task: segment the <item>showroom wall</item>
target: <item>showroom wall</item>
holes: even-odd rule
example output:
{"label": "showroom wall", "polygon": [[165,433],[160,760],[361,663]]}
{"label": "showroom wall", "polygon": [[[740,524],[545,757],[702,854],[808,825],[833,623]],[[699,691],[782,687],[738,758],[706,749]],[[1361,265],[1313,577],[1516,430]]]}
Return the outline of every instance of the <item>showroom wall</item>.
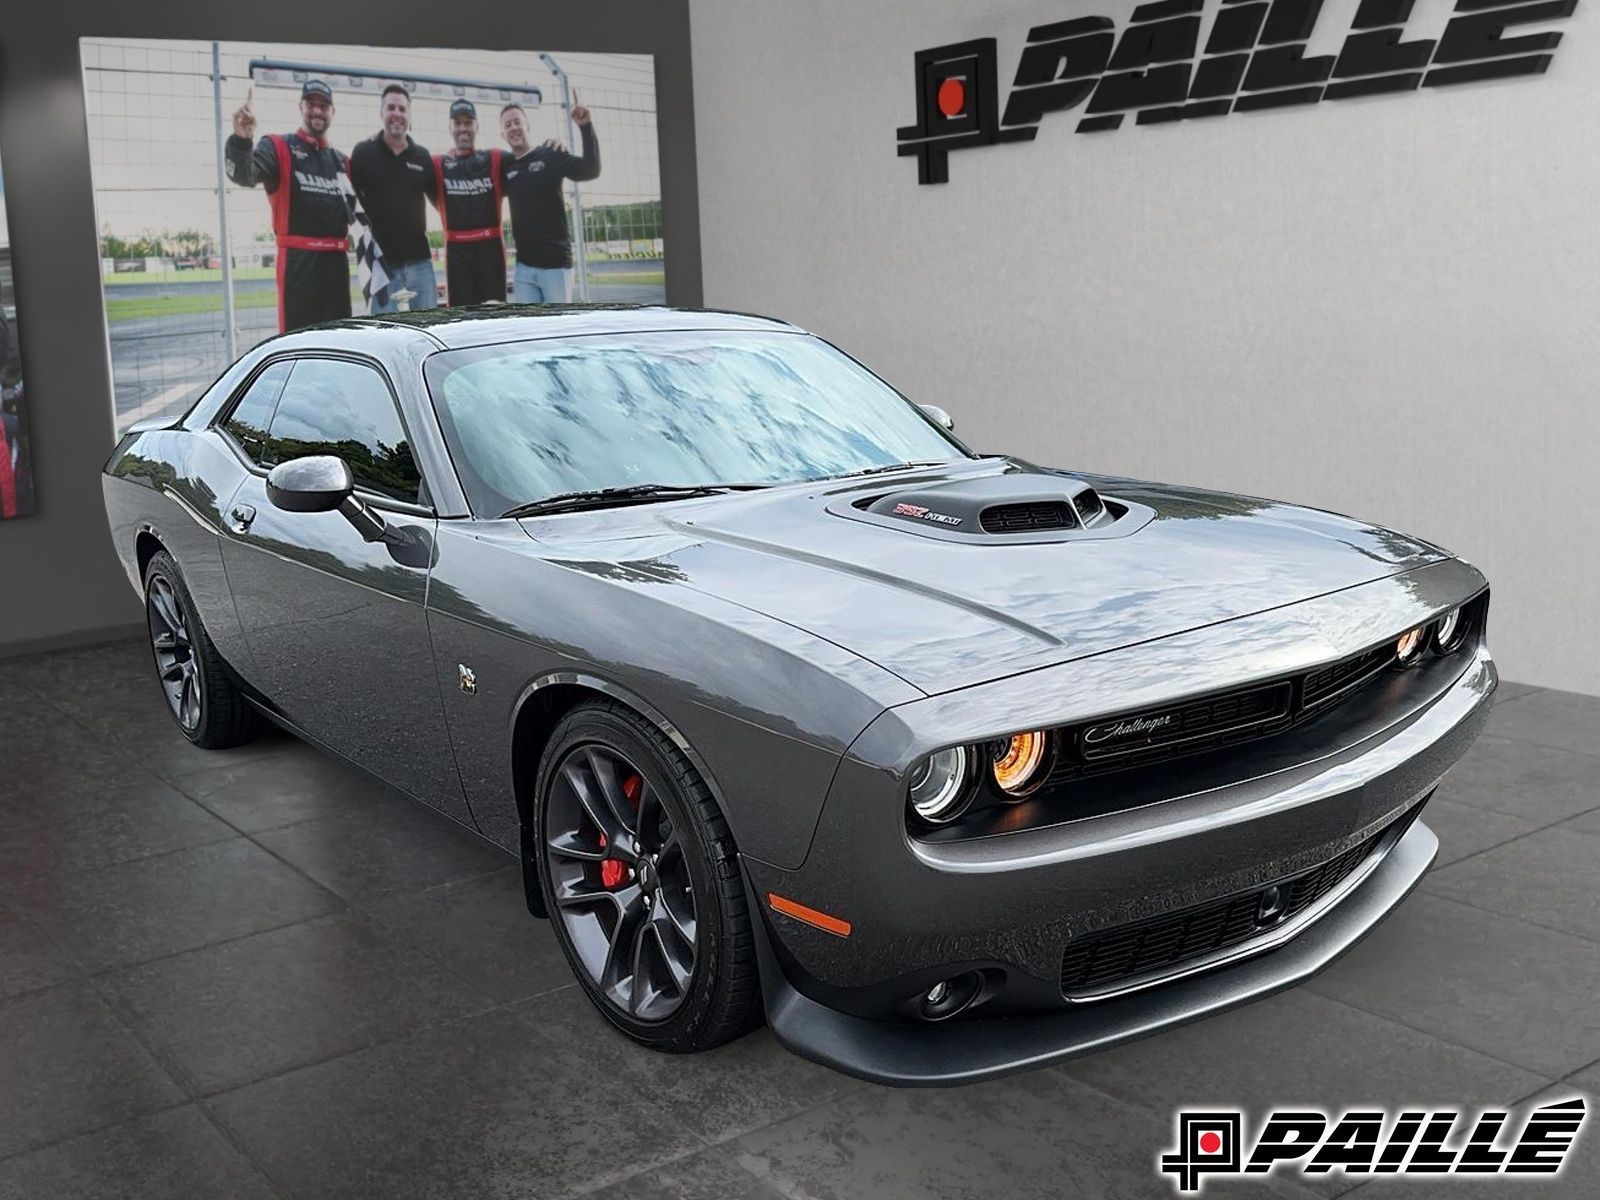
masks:
{"label": "showroom wall", "polygon": [[289,41],[407,46],[654,53],[662,202],[671,260],[665,285],[672,303],[697,304],[700,292],[692,85],[685,0],[612,0],[603,7],[532,0],[482,0],[466,9],[450,9],[431,0],[282,1],[268,5],[187,0],[144,6],[104,0],[56,0],[45,4],[0,4],[0,140],[20,325],[37,504],[35,515],[0,522],[0,656],[86,642],[134,631],[142,613],[114,557],[100,500],[98,472],[113,446],[111,390],[78,40],[80,36]]}
{"label": "showroom wall", "polygon": [[[783,316],[839,341],[917,400],[946,406],[972,445],[1088,470],[1188,482],[1334,509],[1429,537],[1480,565],[1494,585],[1493,641],[1506,678],[1600,694],[1600,507],[1592,498],[1600,447],[1600,0],[1580,0],[1573,16],[1510,32],[1563,31],[1547,74],[1202,119],[1076,134],[1081,109],[1044,116],[1034,141],[951,152],[948,183],[919,186],[915,160],[896,156],[896,130],[917,120],[913,52],[973,38],[996,37],[1000,97],[1006,96],[1030,27],[1098,14],[1126,26],[1135,0],[907,0],[787,5],[691,0],[705,302]],[[1327,0],[1305,54],[1338,53],[1358,0]],[[1450,0],[1418,0],[1405,36],[1435,39],[1451,14]]]}

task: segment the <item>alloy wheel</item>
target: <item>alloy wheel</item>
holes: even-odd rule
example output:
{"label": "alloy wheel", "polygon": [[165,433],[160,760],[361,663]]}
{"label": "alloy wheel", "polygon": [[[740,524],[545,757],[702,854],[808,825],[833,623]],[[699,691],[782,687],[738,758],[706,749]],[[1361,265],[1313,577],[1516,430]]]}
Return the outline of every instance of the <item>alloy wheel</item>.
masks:
{"label": "alloy wheel", "polygon": [[170,710],[182,728],[191,733],[198,729],[202,714],[203,690],[202,677],[191,634],[183,608],[170,582],[161,575],[154,575],[150,581],[147,598],[147,616],[159,678]]}
{"label": "alloy wheel", "polygon": [[591,743],[569,750],[551,775],[545,813],[546,862],[558,916],[580,962],[607,1001],[638,1022],[666,1020],[680,1007],[689,993],[697,957],[697,916],[692,881],[680,834],[656,789],[633,763],[610,746]]}

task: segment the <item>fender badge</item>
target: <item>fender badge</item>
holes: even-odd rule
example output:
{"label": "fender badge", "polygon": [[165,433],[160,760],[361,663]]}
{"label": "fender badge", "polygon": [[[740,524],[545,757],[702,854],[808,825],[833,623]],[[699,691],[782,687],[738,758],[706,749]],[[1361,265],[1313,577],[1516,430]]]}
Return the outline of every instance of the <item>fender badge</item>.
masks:
{"label": "fender badge", "polygon": [[477,682],[475,672],[464,664],[458,664],[459,686],[464,693],[475,694],[477,689]]}

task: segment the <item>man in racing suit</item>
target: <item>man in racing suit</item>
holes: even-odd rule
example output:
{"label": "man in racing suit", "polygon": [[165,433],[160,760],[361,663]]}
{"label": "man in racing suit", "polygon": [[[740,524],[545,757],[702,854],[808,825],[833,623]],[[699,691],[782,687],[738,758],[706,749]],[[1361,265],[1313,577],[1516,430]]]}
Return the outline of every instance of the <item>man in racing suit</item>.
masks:
{"label": "man in racing suit", "polygon": [[351,275],[346,243],[350,211],[341,177],[349,177],[346,155],[328,146],[325,138],[334,112],[330,86],[317,78],[304,83],[300,103],[303,126],[292,134],[264,136],[251,147],[256,121],[249,96],[233,118],[233,133],[226,141],[225,164],[228,177],[243,187],[263,186],[268,197],[277,247],[276,262],[280,332],[351,316]]}
{"label": "man in racing suit", "polygon": [[501,220],[503,180],[501,150],[476,150],[477,121],[474,103],[460,97],[449,106],[450,126],[455,148],[452,154],[436,157],[437,202],[446,237],[446,264],[448,303],[452,308],[506,298],[506,265]]}

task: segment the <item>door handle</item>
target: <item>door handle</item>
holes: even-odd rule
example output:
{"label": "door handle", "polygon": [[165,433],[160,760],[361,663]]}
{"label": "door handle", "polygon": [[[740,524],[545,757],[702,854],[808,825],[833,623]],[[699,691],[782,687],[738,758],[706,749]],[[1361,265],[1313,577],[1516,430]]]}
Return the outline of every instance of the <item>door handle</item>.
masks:
{"label": "door handle", "polygon": [[233,507],[230,515],[232,523],[233,532],[243,534],[247,532],[256,515],[256,510],[253,506],[246,504],[241,504]]}

